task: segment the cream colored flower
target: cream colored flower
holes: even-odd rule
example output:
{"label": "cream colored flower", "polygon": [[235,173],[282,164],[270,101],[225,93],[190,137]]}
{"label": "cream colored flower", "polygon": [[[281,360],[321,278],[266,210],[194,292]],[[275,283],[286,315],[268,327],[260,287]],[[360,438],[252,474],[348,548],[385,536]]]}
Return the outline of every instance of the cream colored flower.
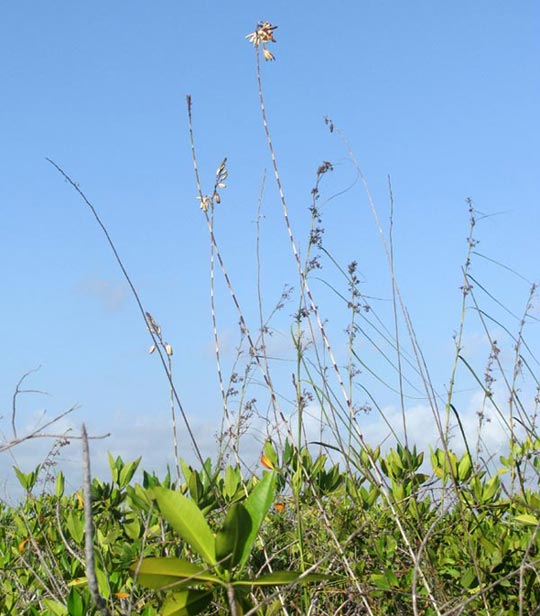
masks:
{"label": "cream colored flower", "polygon": [[260,22],[257,24],[257,28],[255,32],[248,34],[245,38],[249,39],[249,43],[250,42],[256,46],[263,43],[270,42],[276,42],[274,37],[273,32],[278,27],[266,22]]}
{"label": "cream colored flower", "polygon": [[271,42],[276,42],[273,32],[277,27],[265,21],[257,23],[257,29],[245,37],[256,47],[262,46],[263,50],[263,55],[265,60],[275,60],[274,56],[270,51],[265,48],[265,44]]}
{"label": "cream colored flower", "polygon": [[207,212],[210,206],[211,202],[211,198],[207,195],[203,196],[204,197],[197,196],[197,199],[200,203],[200,208],[203,212]]}

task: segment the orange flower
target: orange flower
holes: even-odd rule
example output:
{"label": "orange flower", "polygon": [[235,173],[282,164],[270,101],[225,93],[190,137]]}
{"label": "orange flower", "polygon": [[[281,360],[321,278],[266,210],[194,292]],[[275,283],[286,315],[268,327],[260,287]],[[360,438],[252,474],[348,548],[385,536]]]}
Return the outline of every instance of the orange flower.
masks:
{"label": "orange flower", "polygon": [[285,510],[285,503],[281,501],[277,501],[279,502],[275,502],[273,506],[275,510],[281,513]]}
{"label": "orange flower", "polygon": [[129,593],[123,592],[117,592],[113,594],[118,598],[121,599],[126,599],[130,597]]}
{"label": "orange flower", "polygon": [[262,465],[266,468],[270,470],[274,470],[274,466],[267,456],[263,454],[262,454],[260,458],[260,461]]}

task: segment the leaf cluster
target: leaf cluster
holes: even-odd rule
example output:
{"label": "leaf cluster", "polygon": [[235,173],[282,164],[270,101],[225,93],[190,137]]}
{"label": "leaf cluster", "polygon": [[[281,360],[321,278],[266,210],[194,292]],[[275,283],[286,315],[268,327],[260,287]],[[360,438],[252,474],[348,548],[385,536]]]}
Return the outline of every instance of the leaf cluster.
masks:
{"label": "leaf cluster", "polygon": [[[112,614],[172,615],[205,614],[276,614],[284,604],[289,613],[302,613],[306,591],[312,602],[314,614],[333,613],[341,606],[345,613],[361,613],[365,601],[374,613],[410,614],[415,603],[420,614],[436,614],[434,603],[443,613],[506,614],[532,613],[540,603],[540,587],[537,574],[540,557],[540,491],[532,483],[510,493],[506,479],[527,456],[537,465],[540,442],[529,439],[500,460],[500,469],[491,475],[474,465],[469,453],[459,456],[449,450],[431,449],[428,469],[422,452],[399,446],[383,455],[377,450],[357,453],[357,473],[329,464],[325,453],[314,457],[307,449],[296,453],[290,445],[279,453],[271,442],[265,445],[263,456],[272,469],[245,480],[237,467],[216,470],[208,459],[199,472],[184,464],[185,482],[174,484],[168,474],[162,479],[143,471],[141,484],[132,482],[140,460],[129,462],[110,456],[112,481],[92,480],[98,586]],[[66,496],[63,474],[57,476],[54,494],[32,495],[39,469],[26,473],[17,468],[17,475],[28,496],[19,506],[0,508],[0,562],[1,576],[0,613],[65,616],[97,613],[89,594],[84,563],[84,507],[79,491]],[[372,461],[388,480],[388,491],[374,481]],[[431,598],[420,581],[420,571],[430,583]]]}

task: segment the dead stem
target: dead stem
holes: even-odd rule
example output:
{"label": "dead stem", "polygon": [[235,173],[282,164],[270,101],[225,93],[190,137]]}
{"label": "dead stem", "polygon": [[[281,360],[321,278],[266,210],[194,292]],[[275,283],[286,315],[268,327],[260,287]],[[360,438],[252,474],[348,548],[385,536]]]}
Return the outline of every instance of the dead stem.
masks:
{"label": "dead stem", "polygon": [[[308,297],[311,309],[316,318],[319,329],[332,363],[335,374],[348,408],[351,409],[351,402],[346,390],[344,383],[317,307],[314,301],[300,258],[289,221],[287,205],[279,172],[272,140],[267,120],[262,85],[260,58],[260,49],[256,46],[258,92],[263,125],[271,157],[275,178],[279,193],[284,217],[292,249],[297,265],[303,289]],[[395,522],[413,560],[415,556],[413,549],[398,512],[385,490],[381,490],[391,510]],[[436,614],[440,616],[440,612],[432,590],[427,578],[423,571],[419,570],[420,576],[430,602]],[[425,370],[428,370],[416,340],[410,320],[402,302],[402,308],[405,312],[407,325],[410,330],[413,343],[415,344],[418,357]],[[368,450],[368,455],[374,472],[378,475],[379,482],[382,487],[385,482]],[[361,432],[354,425],[361,443],[365,444]],[[350,569],[345,557],[344,564]],[[425,383],[429,383],[432,391],[428,376]],[[396,283],[396,290],[400,291]],[[356,580],[356,575],[351,578]]]}
{"label": "dead stem", "polygon": [[109,233],[94,207],[79,186],[60,166],[47,157],[46,159],[64,178],[76,191],[91,211],[99,226],[103,232],[125,279],[129,286],[148,331],[156,348],[173,394],[192,443],[195,453],[203,468],[204,468],[204,461],[190,424],[171,376],[168,369],[168,364],[166,356],[160,347],[158,339],[152,328],[145,309],[138,293],[128,273]]}
{"label": "dead stem", "polygon": [[94,532],[92,514],[91,480],[90,459],[88,441],[88,437],[85,424],[82,424],[82,431],[83,482],[84,511],[85,531],[85,548],[86,574],[89,590],[96,607],[106,616],[112,616],[105,600],[100,594],[96,575],[94,559]]}
{"label": "dead stem", "polygon": [[198,197],[201,204],[201,209],[205,216],[212,246],[213,246],[228,289],[239,316],[240,326],[247,339],[251,355],[257,364],[260,370],[271,399],[271,403],[277,420],[278,417],[287,425],[286,419],[279,405],[274,386],[269,372],[261,360],[260,355],[254,342],[244,317],[242,310],[220,252],[208,212],[209,207],[214,204],[216,190],[214,186],[213,196],[207,196],[203,194],[198,169],[193,131],[192,114],[192,103],[191,96],[187,96],[187,103],[190,140],[198,193]]}

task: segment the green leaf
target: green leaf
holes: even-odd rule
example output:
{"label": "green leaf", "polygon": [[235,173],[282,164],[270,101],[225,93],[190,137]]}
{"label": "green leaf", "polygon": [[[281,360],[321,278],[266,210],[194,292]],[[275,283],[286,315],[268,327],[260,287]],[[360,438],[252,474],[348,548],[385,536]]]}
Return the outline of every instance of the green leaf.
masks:
{"label": "green leaf", "polygon": [[522,515],[515,516],[514,520],[521,523],[532,526],[538,526],[539,522],[539,520],[534,516],[530,514],[520,514]]}
{"label": "green leaf", "polygon": [[186,560],[172,557],[168,558],[149,557],[143,559],[139,568],[139,562],[134,563],[130,568],[131,573],[134,574],[138,567],[137,583],[148,588],[158,589],[171,584],[179,584],[203,582],[204,583],[220,584],[223,582],[219,578],[198,566]]}
{"label": "green leaf", "polygon": [[35,484],[39,473],[40,465],[38,465],[35,470],[28,473],[24,473],[14,466],[13,467],[20,484],[27,491],[31,491]]}
{"label": "green leaf", "polygon": [[392,486],[392,491],[391,489],[392,494],[396,501],[402,501],[405,497],[405,489],[404,484],[399,481],[393,479],[391,480]]}
{"label": "green leaf", "polygon": [[263,449],[263,453],[266,457],[271,463],[274,467],[278,466],[278,456],[275,448],[271,440],[267,440],[264,445]]}
{"label": "green leaf", "polygon": [[164,603],[161,612],[161,616],[189,616],[198,614],[210,604],[213,595],[212,591],[191,589],[172,594]]}
{"label": "green leaf", "polygon": [[55,491],[56,495],[58,498],[62,497],[64,493],[65,485],[64,475],[62,471],[59,471],[56,478],[55,487]]}
{"label": "green leaf", "polygon": [[100,593],[104,599],[109,600],[111,592],[107,575],[100,569],[97,566],[95,569],[96,578],[98,583],[98,588]]}
{"label": "green leaf", "polygon": [[370,577],[371,582],[378,588],[382,590],[391,590],[391,585],[385,574],[372,574]]}
{"label": "green leaf", "polygon": [[126,486],[126,490],[129,498],[134,508],[140,510],[147,511],[152,503],[152,499],[149,494],[150,493],[139,484],[134,485],[136,486]]}
{"label": "green leaf", "polygon": [[461,582],[462,586],[470,590],[478,586],[478,581],[475,570],[472,568],[468,568],[463,574],[461,578]]}
{"label": "green leaf", "polygon": [[75,578],[69,581],[68,583],[68,587],[73,588],[73,587],[77,587],[85,585],[88,583],[87,577],[86,576],[82,576],[82,577]]}
{"label": "green leaf", "polygon": [[237,491],[240,483],[240,477],[236,469],[230,465],[226,467],[224,478],[224,489],[223,491],[226,498],[231,499],[233,498]]}
{"label": "green leaf", "polygon": [[198,472],[193,470],[188,481],[188,486],[190,494],[194,502],[197,503],[201,500],[204,492],[204,488]]}
{"label": "green leaf", "polygon": [[184,459],[180,459],[180,465],[186,482],[189,482],[189,478],[190,478],[193,471],[193,470],[187,463]]}
{"label": "green leaf", "polygon": [[275,482],[275,472],[265,472],[262,479],[253,489],[246,500],[244,506],[248,513],[251,519],[251,529],[249,534],[245,541],[241,557],[239,561],[241,568],[245,565],[257,536],[265,516],[274,499],[276,487]]}
{"label": "green leaf", "polygon": [[66,522],[68,530],[71,536],[77,544],[82,544],[84,533],[84,521],[82,512],[69,511],[66,518]]}
{"label": "green leaf", "polygon": [[108,453],[108,460],[112,478],[114,483],[117,483],[118,479],[119,470],[123,467],[123,462],[119,456],[115,459],[109,451]]}
{"label": "green leaf", "polygon": [[252,527],[252,520],[250,515],[244,506],[239,503],[235,503],[230,508],[228,512],[222,528],[217,534],[215,543],[216,547],[216,558],[225,569],[230,570],[234,568],[240,561],[243,555],[245,546],[250,534]]}
{"label": "green leaf", "polygon": [[44,607],[50,612],[56,616],[67,616],[68,612],[66,606],[59,602],[55,600],[47,598],[43,598],[41,601]]}
{"label": "green leaf", "polygon": [[135,518],[133,520],[127,521],[123,524],[123,529],[126,534],[131,540],[135,541],[139,537],[141,529],[141,525],[139,519]]}
{"label": "green leaf", "polygon": [[152,488],[152,493],[156,498],[162,515],[177,533],[210,565],[216,565],[215,544],[214,537],[201,511],[193,501],[178,492],[161,487]]}
{"label": "green leaf", "polygon": [[500,485],[500,479],[496,475],[489,479],[483,488],[482,498],[482,502],[485,503],[491,500],[495,495]]}
{"label": "green leaf", "polygon": [[311,573],[304,575],[300,572],[288,571],[278,571],[259,576],[255,579],[244,579],[234,580],[232,583],[233,586],[274,586],[296,583],[322,582],[327,581],[338,581],[340,578],[323,574]]}
{"label": "green leaf", "polygon": [[324,453],[317,458],[313,464],[312,470],[312,474],[314,475],[321,474],[321,473],[324,469],[327,459],[327,457]]}
{"label": "green leaf", "polygon": [[69,594],[67,601],[67,613],[71,616],[84,616],[83,606],[83,602],[81,597],[77,591],[73,587]]}
{"label": "green leaf", "polygon": [[129,484],[141,461],[141,457],[138,457],[137,459],[125,465],[120,472],[118,482],[119,487],[122,488]]}
{"label": "green leaf", "polygon": [[215,478],[212,474],[212,461],[209,456],[205,461],[202,468],[200,473],[201,479],[202,484],[206,491],[214,482],[214,478]]}
{"label": "green leaf", "polygon": [[465,453],[462,457],[458,465],[457,476],[460,481],[466,481],[470,476],[472,468],[472,461],[471,457],[469,453]]}

